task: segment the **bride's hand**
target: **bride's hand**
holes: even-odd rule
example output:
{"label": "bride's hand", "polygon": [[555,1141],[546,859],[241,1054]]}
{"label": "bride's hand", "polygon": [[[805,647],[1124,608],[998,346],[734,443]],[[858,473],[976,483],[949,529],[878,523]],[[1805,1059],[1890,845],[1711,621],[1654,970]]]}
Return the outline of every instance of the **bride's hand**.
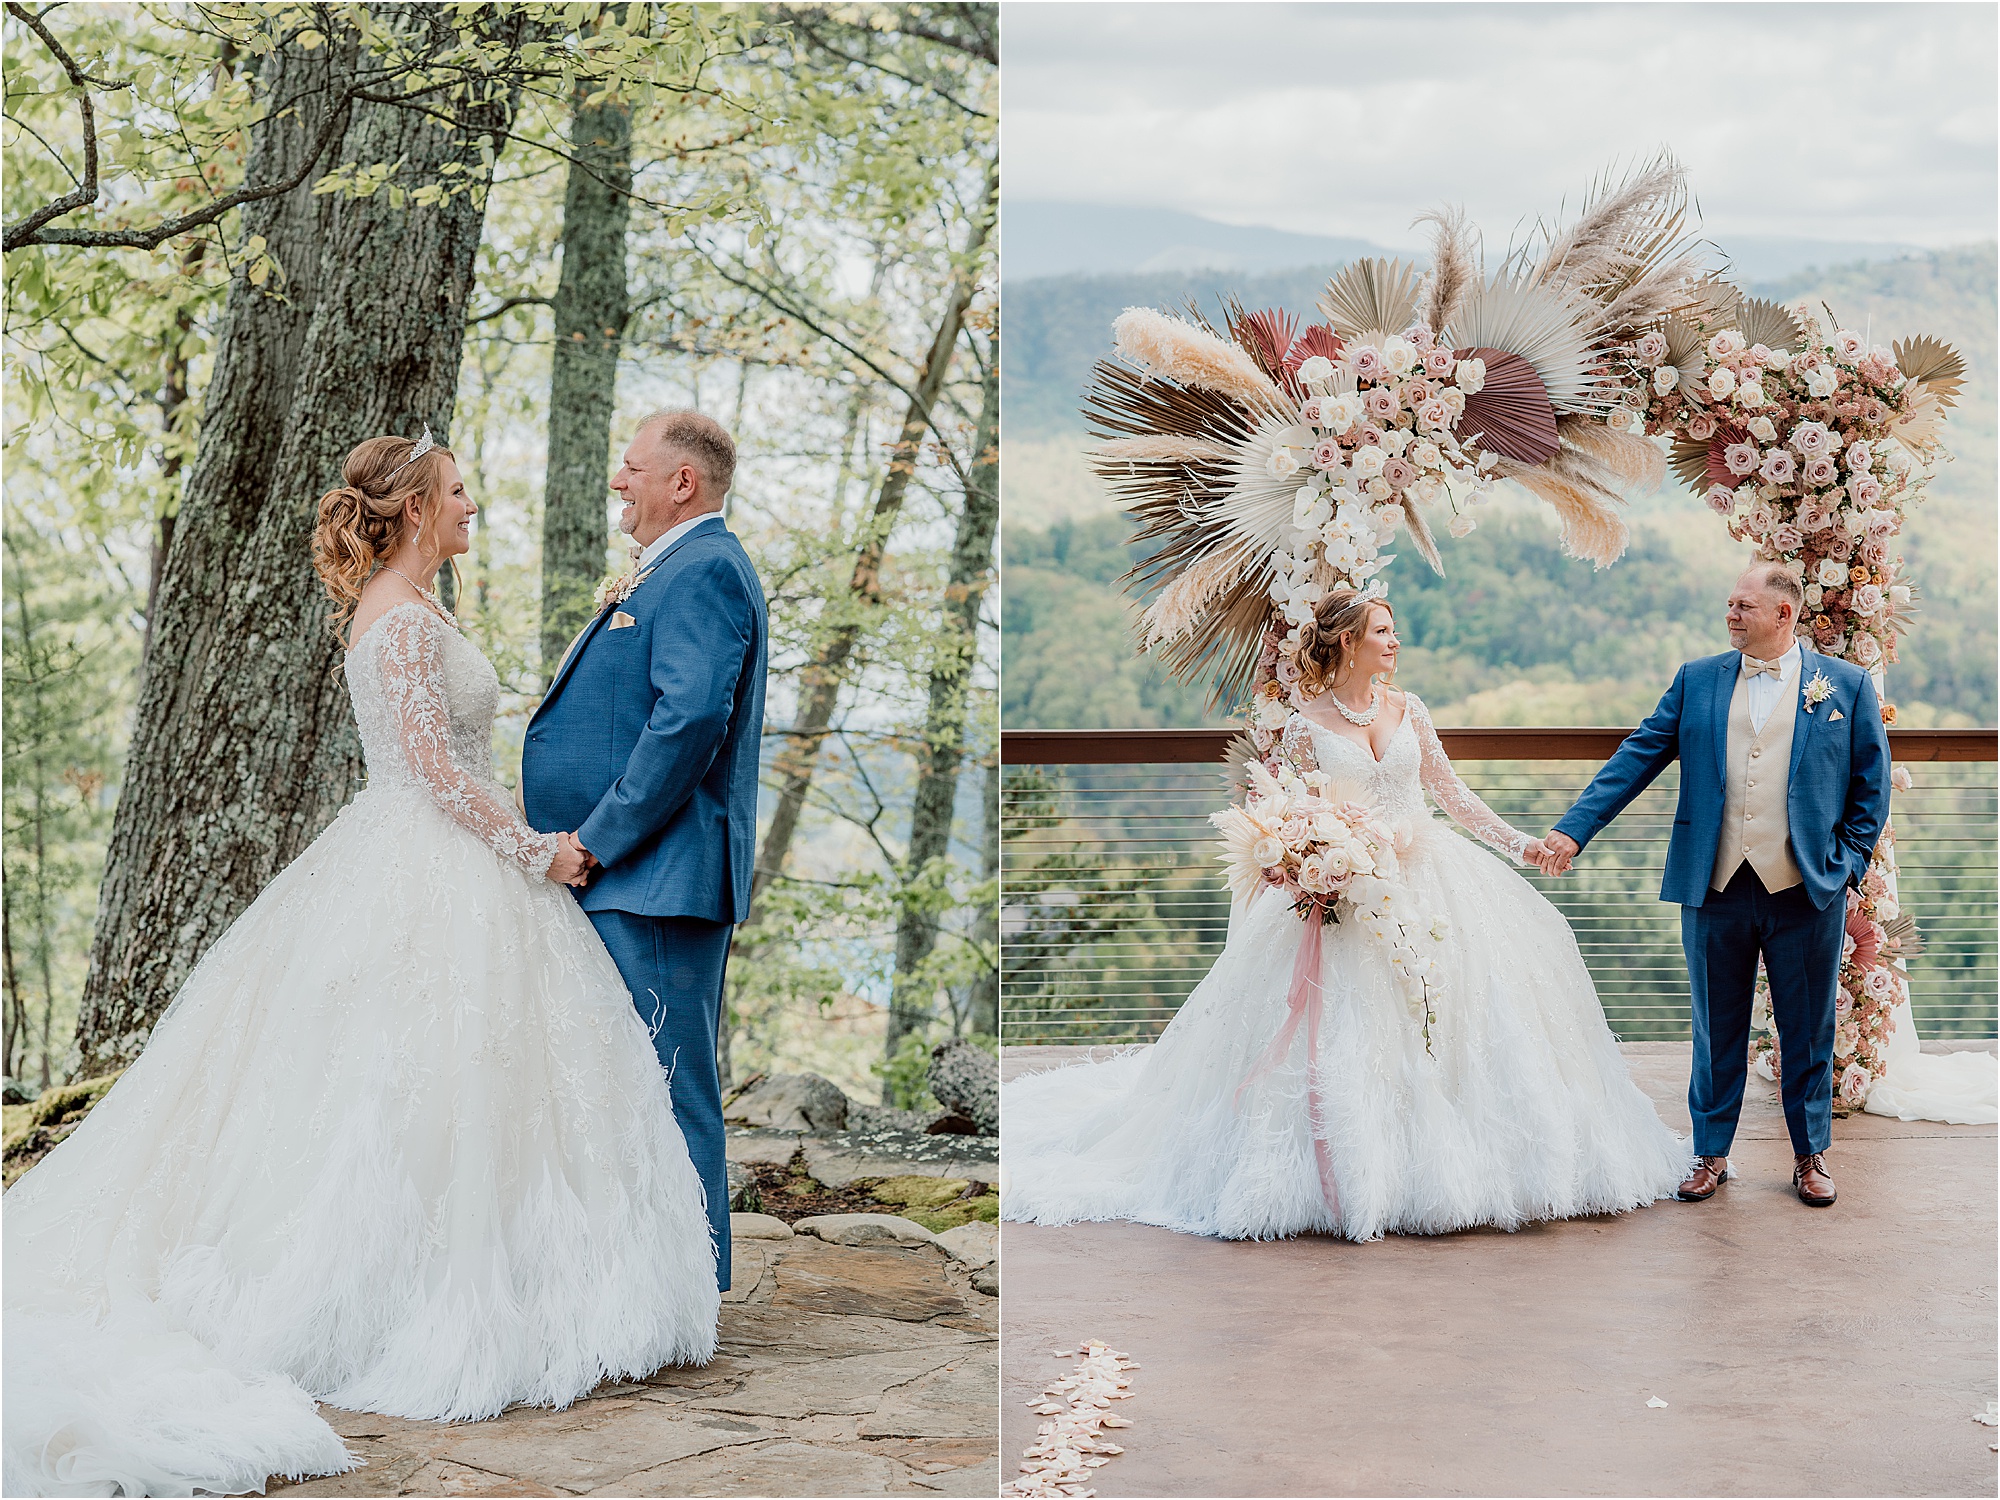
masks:
{"label": "bride's hand", "polygon": [[580,886],[586,883],[588,872],[594,861],[582,848],[571,833],[560,834],[557,850],[547,872],[547,879],[570,886]]}

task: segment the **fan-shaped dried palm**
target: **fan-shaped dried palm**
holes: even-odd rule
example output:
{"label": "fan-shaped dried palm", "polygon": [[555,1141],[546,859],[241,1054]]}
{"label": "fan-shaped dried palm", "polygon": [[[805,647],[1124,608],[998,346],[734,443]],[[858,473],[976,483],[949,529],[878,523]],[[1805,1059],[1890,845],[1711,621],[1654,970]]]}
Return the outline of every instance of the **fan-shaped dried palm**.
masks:
{"label": "fan-shaped dried palm", "polygon": [[1926,385],[1913,382],[1905,395],[1906,409],[1891,421],[1889,428],[1890,434],[1909,448],[1920,451],[1930,448],[1936,441],[1945,419],[1944,407],[1938,396]]}
{"label": "fan-shaped dried palm", "polygon": [[1303,392],[1285,365],[1285,356],[1293,341],[1298,321],[1295,315],[1281,309],[1267,309],[1252,313],[1246,311],[1238,300],[1231,297],[1226,308],[1229,334],[1257,363],[1267,376],[1295,401],[1303,399]]}
{"label": "fan-shaped dried palm", "polygon": [[1287,370],[1295,374],[1307,359],[1317,356],[1333,361],[1338,360],[1344,345],[1332,328],[1321,324],[1313,324],[1304,329],[1286,353],[1284,363]]}
{"label": "fan-shaped dried palm", "polygon": [[[1691,289],[1689,306],[1677,316],[1701,329],[1717,330],[1734,326],[1742,296],[1740,290],[1717,273],[1710,273],[1700,278]],[[1696,340],[1699,344],[1705,336],[1697,332]]]}
{"label": "fan-shaped dried palm", "polygon": [[1924,335],[1893,342],[1892,350],[1899,370],[1911,381],[1920,383],[1945,407],[1954,406],[1965,376],[1965,361],[1954,348],[1931,336]]}
{"label": "fan-shaped dried palm", "polygon": [[1476,442],[1479,448],[1522,463],[1541,463],[1554,456],[1559,448],[1556,414],[1538,371],[1522,356],[1497,348],[1482,346],[1458,349],[1455,356],[1461,360],[1480,358],[1486,365],[1486,380],[1480,392],[1466,398],[1464,409],[1453,428],[1462,440]]}
{"label": "fan-shaped dried palm", "polygon": [[1216,442],[1232,448],[1248,437],[1256,418],[1239,402],[1220,392],[1149,378],[1131,368],[1106,360],[1094,365],[1092,383],[1085,391],[1084,414],[1094,427],[1093,435],[1101,438],[1146,437],[1169,434]]}
{"label": "fan-shaped dried palm", "polygon": [[1232,397],[1258,410],[1280,410],[1287,404],[1279,388],[1248,353],[1204,328],[1153,309],[1134,307],[1123,311],[1113,324],[1114,343],[1118,353],[1135,364],[1187,386],[1201,388]]}
{"label": "fan-shaped dried palm", "polygon": [[1443,339],[1469,287],[1479,280],[1474,237],[1463,208],[1453,207],[1421,215],[1412,226],[1428,223],[1434,225],[1432,263],[1423,298],[1424,322]]}
{"label": "fan-shaped dried palm", "polygon": [[1712,483],[1711,454],[1719,451],[1713,444],[1684,438],[1676,438],[1672,445],[1668,459],[1668,464],[1677,480],[1687,489],[1698,494],[1705,493]]}
{"label": "fan-shaped dried palm", "polygon": [[1591,311],[1578,299],[1549,288],[1524,285],[1499,277],[1469,289],[1454,322],[1455,341],[1461,345],[1497,349],[1520,357],[1533,367],[1555,411],[1605,414],[1618,399],[1618,386],[1604,373],[1591,345]]}
{"label": "fan-shaped dried palm", "polygon": [[1239,731],[1228,742],[1221,758],[1221,777],[1226,795],[1232,801],[1240,801],[1249,792],[1251,780],[1247,767],[1250,763],[1261,762],[1263,758],[1249,734]]}
{"label": "fan-shaped dried palm", "polygon": [[1416,318],[1421,277],[1413,262],[1372,257],[1353,261],[1329,281],[1319,304],[1335,330],[1347,343],[1366,338],[1378,339],[1405,331]]}
{"label": "fan-shaped dried palm", "polygon": [[1273,458],[1279,448],[1297,450],[1310,451],[1315,441],[1313,430],[1286,416],[1266,416],[1247,441],[1236,449],[1230,465],[1231,483],[1218,508],[1222,520],[1233,533],[1269,553],[1287,540],[1286,532],[1293,522],[1297,495],[1306,475],[1294,471],[1280,478],[1270,469]]}
{"label": "fan-shaped dried palm", "polygon": [[[1705,347],[1706,337],[1701,326],[1670,315],[1662,324],[1660,330],[1666,341],[1667,349],[1663,363],[1673,365],[1678,370],[1680,386],[1684,389],[1692,389],[1702,385],[1706,369]],[[1729,312],[1733,321],[1734,306],[1732,302]]]}
{"label": "fan-shaped dried palm", "polygon": [[1772,350],[1797,350],[1802,348],[1807,340],[1807,331],[1792,312],[1779,304],[1765,299],[1743,297],[1736,309],[1735,326],[1749,345],[1761,344]]}

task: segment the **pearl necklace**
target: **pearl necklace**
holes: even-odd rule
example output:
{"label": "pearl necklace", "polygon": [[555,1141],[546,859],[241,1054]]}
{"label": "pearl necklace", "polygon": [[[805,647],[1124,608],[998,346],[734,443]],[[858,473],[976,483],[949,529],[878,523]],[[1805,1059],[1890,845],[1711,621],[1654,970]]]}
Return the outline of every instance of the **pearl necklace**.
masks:
{"label": "pearl necklace", "polygon": [[1349,708],[1331,688],[1326,694],[1342,717],[1355,726],[1365,728],[1373,724],[1378,717],[1382,706],[1382,701],[1371,682],[1371,705],[1367,710],[1357,711]]}
{"label": "pearl necklace", "polygon": [[399,570],[383,562],[382,570],[390,572],[401,578],[417,592],[422,602],[426,603],[442,620],[456,629],[458,623],[453,612],[447,609],[437,597],[434,591],[421,585]]}

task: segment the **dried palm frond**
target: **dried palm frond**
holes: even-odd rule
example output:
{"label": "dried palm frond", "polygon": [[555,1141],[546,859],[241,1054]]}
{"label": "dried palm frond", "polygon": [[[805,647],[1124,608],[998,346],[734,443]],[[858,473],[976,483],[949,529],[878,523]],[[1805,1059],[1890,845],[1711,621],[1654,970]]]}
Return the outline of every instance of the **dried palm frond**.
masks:
{"label": "dried palm frond", "polygon": [[[1705,351],[1706,337],[1701,326],[1670,315],[1662,324],[1660,330],[1666,341],[1667,348],[1664,363],[1676,366],[1682,388],[1691,388],[1701,385],[1706,367]],[[1730,311],[1733,320],[1734,307],[1732,303]]]}
{"label": "dried palm frond", "polygon": [[1791,311],[1772,301],[1756,298],[1743,298],[1736,309],[1735,327],[1749,345],[1761,344],[1772,350],[1798,350],[1807,341],[1807,331]]}
{"label": "dried palm frond", "polygon": [[1267,376],[1295,400],[1302,399],[1303,394],[1285,363],[1285,356],[1292,344],[1298,320],[1295,315],[1281,309],[1270,309],[1248,313],[1233,296],[1226,306],[1228,333],[1257,363]]}
{"label": "dried palm frond", "polygon": [[1667,462],[1677,480],[1686,488],[1698,494],[1705,493],[1711,484],[1711,442],[1700,442],[1678,437],[1673,443]]}
{"label": "dried palm frond", "polygon": [[1271,459],[1280,447],[1310,450],[1315,440],[1311,429],[1285,416],[1266,417],[1246,442],[1238,447],[1231,462],[1231,484],[1219,507],[1221,518],[1232,532],[1267,552],[1279,546],[1293,522],[1297,495],[1305,476],[1297,473],[1279,479],[1270,470]]}
{"label": "dried palm frond", "polygon": [[1965,361],[1954,348],[1931,336],[1924,335],[1893,342],[1892,349],[1898,369],[1910,380],[1921,384],[1945,407],[1954,406],[1965,377]]}
{"label": "dried palm frond", "polygon": [[1104,439],[1172,434],[1217,443],[1232,448],[1244,440],[1254,428],[1255,418],[1241,403],[1220,392],[1152,379],[1128,367],[1106,360],[1094,365],[1092,384],[1085,392],[1084,415],[1093,425],[1093,436]]}
{"label": "dried palm frond", "polygon": [[1223,444],[1169,434],[1156,434],[1105,440],[1097,443],[1091,451],[1093,458],[1124,460],[1128,462],[1183,463],[1219,463],[1228,461],[1231,450]]}
{"label": "dried palm frond", "polygon": [[1479,279],[1472,235],[1464,209],[1454,207],[1421,215],[1412,226],[1427,223],[1434,224],[1432,264],[1424,299],[1424,322],[1442,338],[1469,287]]}
{"label": "dried palm frond", "polygon": [[1228,395],[1258,410],[1280,410],[1287,404],[1280,390],[1249,354],[1203,327],[1151,308],[1127,308],[1113,323],[1114,344],[1119,354],[1141,367],[1184,385]]}
{"label": "dried palm frond", "polygon": [[1906,964],[1908,959],[1922,954],[1925,946],[1914,917],[1905,911],[1899,911],[1898,916],[1884,924],[1884,946],[1893,945],[1896,958]]}
{"label": "dried palm frond", "polygon": [[1238,731],[1226,745],[1221,761],[1222,770],[1221,777],[1226,796],[1233,801],[1241,801],[1250,790],[1251,779],[1247,766],[1253,762],[1261,763],[1262,757],[1248,732]]}
{"label": "dried palm frond", "polygon": [[[1734,326],[1742,296],[1741,291],[1718,274],[1710,273],[1700,278],[1690,290],[1690,304],[1679,316],[1703,329],[1716,330]],[[1701,342],[1703,336],[1698,333],[1695,341]]]}
{"label": "dried palm frond", "polygon": [[1516,283],[1502,276],[1470,288],[1454,321],[1454,342],[1463,347],[1489,347],[1517,355],[1532,366],[1556,412],[1603,413],[1616,403],[1619,389],[1603,372],[1592,348],[1591,314],[1580,300],[1553,289]]}
{"label": "dried palm frond", "polygon": [[1329,282],[1319,304],[1335,330],[1345,340],[1351,343],[1364,337],[1381,338],[1405,331],[1416,318],[1421,275],[1411,262],[1372,257],[1355,260],[1336,274]]}
{"label": "dried palm frond", "polygon": [[[1337,362],[1344,346],[1337,334],[1328,325],[1312,324],[1301,332],[1284,357],[1285,368],[1295,374],[1307,359],[1317,356]],[[1347,383],[1351,387],[1351,375]]]}
{"label": "dried palm frond", "polygon": [[1536,368],[1521,356],[1496,348],[1481,346],[1457,350],[1459,359],[1478,358],[1486,365],[1486,382],[1479,392],[1466,398],[1464,409],[1453,428],[1463,441],[1475,441],[1481,449],[1524,463],[1541,463],[1554,456],[1559,447],[1557,416]]}
{"label": "dried palm frond", "polygon": [[1927,450],[1935,443],[1945,420],[1944,406],[1937,395],[1928,386],[1912,382],[1906,394],[1906,409],[1891,421],[1889,428],[1890,434],[1912,450]]}
{"label": "dried palm frond", "polygon": [[1666,456],[1656,441],[1637,434],[1619,431],[1598,422],[1570,417],[1559,422],[1562,441],[1602,465],[1615,479],[1617,487],[1623,492],[1650,492],[1662,486],[1666,472]]}

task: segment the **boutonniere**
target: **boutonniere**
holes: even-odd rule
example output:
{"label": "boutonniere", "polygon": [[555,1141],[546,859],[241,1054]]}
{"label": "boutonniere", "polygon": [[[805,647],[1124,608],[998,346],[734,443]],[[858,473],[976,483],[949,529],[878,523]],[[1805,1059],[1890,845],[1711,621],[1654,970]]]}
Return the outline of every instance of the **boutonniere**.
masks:
{"label": "boutonniere", "polygon": [[[1816,670],[1813,676],[1807,683],[1803,691],[1803,699],[1806,713],[1810,715],[1815,707],[1832,696],[1835,689],[1823,672]],[[1839,717],[1837,709],[1834,716]]]}
{"label": "boutonniere", "polygon": [[650,568],[643,573],[637,571],[638,554],[634,553],[624,568],[606,575],[596,588],[593,595],[594,612],[601,613],[611,606],[624,603],[651,572]]}

